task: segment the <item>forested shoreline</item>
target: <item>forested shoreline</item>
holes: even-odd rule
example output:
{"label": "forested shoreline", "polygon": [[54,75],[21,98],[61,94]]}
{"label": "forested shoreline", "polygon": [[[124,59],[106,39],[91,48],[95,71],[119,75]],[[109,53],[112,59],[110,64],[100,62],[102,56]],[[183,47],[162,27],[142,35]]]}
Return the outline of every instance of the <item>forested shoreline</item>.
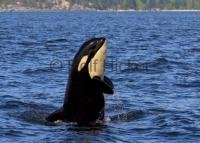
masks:
{"label": "forested shoreline", "polygon": [[10,9],[15,10],[36,9],[51,9],[72,10],[200,10],[200,0],[0,0],[0,9],[3,10],[8,10]]}

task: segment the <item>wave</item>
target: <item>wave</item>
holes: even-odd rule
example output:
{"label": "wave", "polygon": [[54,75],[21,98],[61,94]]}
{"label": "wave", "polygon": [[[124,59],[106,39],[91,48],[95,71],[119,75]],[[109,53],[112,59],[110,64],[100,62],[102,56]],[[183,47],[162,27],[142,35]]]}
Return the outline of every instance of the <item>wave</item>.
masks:
{"label": "wave", "polygon": [[109,117],[111,121],[115,122],[118,121],[128,122],[136,120],[143,117],[144,115],[144,111],[140,110],[133,110],[135,111],[131,111],[119,114],[113,115]]}
{"label": "wave", "polygon": [[[40,109],[44,108],[45,110],[45,108],[49,109],[49,106],[48,106],[44,104],[39,104],[32,102],[29,103],[23,102],[19,100],[7,100],[9,101],[4,101],[3,104],[0,105],[1,108],[4,109],[17,109],[17,110],[21,108],[27,109],[27,108],[31,109],[29,108],[36,108]],[[52,108],[51,106],[50,110]]]}
{"label": "wave", "polygon": [[17,43],[17,44],[25,46],[36,46],[40,44],[39,42],[30,40],[28,41],[22,41]]}
{"label": "wave", "polygon": [[6,86],[9,87],[16,87],[22,86],[26,85],[22,82],[16,81],[11,81],[7,83]]}
{"label": "wave", "polygon": [[183,88],[199,88],[200,86],[200,81],[196,80],[195,81],[180,83],[173,84],[175,85],[175,86]]}
{"label": "wave", "polygon": [[51,39],[46,41],[46,44],[50,43],[48,44],[55,43],[60,43],[67,42],[67,39],[65,38],[60,38],[56,39]]}
{"label": "wave", "polygon": [[46,124],[47,121],[45,119],[50,112],[56,109],[55,108],[55,107],[50,106],[45,104],[40,104],[32,102],[29,103],[23,102],[19,100],[9,100],[11,101],[7,101],[0,105],[0,108],[7,112],[8,116],[13,117],[19,120],[22,120],[26,122],[31,123],[42,124],[42,125]]}
{"label": "wave", "polygon": [[188,52],[195,53],[200,53],[200,48],[192,48],[188,50]]}
{"label": "wave", "polygon": [[148,71],[153,72],[159,72],[164,69],[168,69],[172,68],[173,65],[178,65],[183,64],[183,63],[175,61],[169,60],[165,58],[158,58],[150,62],[138,63],[127,63],[127,67],[122,70],[122,72],[150,72]]}
{"label": "wave", "polygon": [[23,71],[22,73],[25,74],[30,75],[31,74],[35,74],[48,73],[54,72],[54,70],[49,67],[50,68],[47,67],[45,68],[31,69],[29,68]]}

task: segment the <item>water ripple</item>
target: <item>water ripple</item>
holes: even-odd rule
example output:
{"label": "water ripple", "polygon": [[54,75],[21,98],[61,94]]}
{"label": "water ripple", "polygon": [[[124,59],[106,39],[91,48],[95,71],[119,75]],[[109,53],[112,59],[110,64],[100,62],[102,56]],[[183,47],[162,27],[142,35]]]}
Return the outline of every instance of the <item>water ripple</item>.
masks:
{"label": "water ripple", "polygon": [[[199,46],[200,17],[199,13],[193,12],[188,13],[166,12],[159,13],[145,12],[123,12],[119,13],[111,12],[30,12],[23,13],[19,12],[12,12],[10,13],[0,13],[0,69],[0,93],[1,99],[0,108],[1,124],[0,128],[1,142],[116,142],[199,142],[200,134],[200,117],[199,98],[200,86],[199,77],[200,73]],[[110,77],[114,83],[115,87],[115,96],[110,96],[106,97],[106,106],[105,115],[109,120],[101,127],[84,129],[72,124],[65,123],[47,124],[44,118],[51,112],[62,106],[67,79],[69,72],[69,62],[74,56],[83,42],[87,39],[96,36],[105,36],[108,40],[108,56],[107,63],[111,60],[112,66],[108,65],[106,68],[106,75]]]}

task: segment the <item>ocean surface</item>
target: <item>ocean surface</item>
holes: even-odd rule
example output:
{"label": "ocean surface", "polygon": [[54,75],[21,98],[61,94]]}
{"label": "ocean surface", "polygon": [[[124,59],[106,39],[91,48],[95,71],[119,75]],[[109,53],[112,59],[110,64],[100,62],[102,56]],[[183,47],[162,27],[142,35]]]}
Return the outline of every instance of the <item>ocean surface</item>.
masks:
{"label": "ocean surface", "polygon": [[[37,143],[41,142],[54,143],[82,142],[87,143],[106,142],[149,143],[200,143],[200,12],[7,12],[0,13],[0,129],[0,143]],[[83,42],[92,37],[98,37],[103,36],[107,38],[109,46],[107,56],[106,75],[111,78],[115,86],[115,92],[114,96],[106,96],[106,120],[104,125],[95,127],[79,127],[76,125],[62,122],[54,124],[47,123],[44,118],[50,113],[62,105],[69,72],[70,70],[71,61]]]}

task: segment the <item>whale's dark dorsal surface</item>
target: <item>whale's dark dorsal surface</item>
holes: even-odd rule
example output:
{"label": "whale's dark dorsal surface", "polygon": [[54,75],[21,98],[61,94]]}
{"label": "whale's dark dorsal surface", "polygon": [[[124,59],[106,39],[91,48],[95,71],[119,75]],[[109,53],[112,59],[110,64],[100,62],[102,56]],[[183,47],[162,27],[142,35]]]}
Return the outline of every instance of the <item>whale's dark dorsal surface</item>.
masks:
{"label": "whale's dark dorsal surface", "polygon": [[104,120],[104,108],[105,104],[104,97],[103,93],[109,94],[113,94],[113,85],[111,81],[108,77],[104,76],[104,70],[106,55],[107,46],[107,42],[105,38],[92,38],[84,43],[74,58],[70,75],[69,76],[68,83],[65,95],[64,102],[63,106],[59,109],[51,114],[47,117],[47,121],[53,122],[59,120],[71,122],[76,122],[80,125],[86,125],[93,122],[97,120]]}

